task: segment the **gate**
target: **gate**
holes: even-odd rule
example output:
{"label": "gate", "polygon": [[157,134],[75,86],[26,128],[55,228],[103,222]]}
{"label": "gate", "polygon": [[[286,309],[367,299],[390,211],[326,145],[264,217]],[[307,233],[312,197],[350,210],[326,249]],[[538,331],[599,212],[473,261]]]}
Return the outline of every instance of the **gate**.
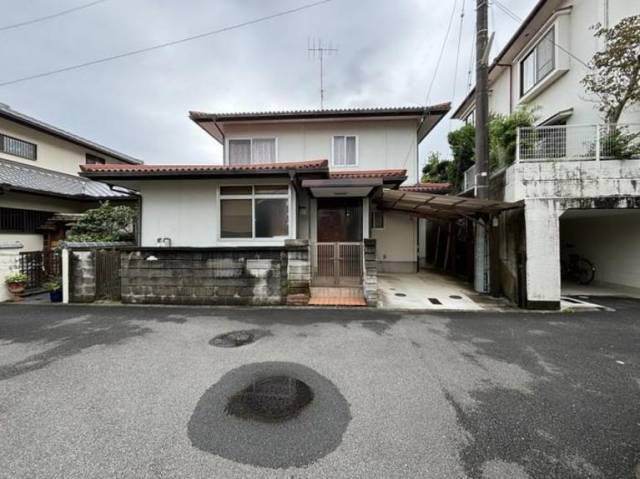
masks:
{"label": "gate", "polygon": [[335,242],[333,243],[322,242],[312,244],[312,282],[317,285],[334,286],[362,286],[363,259],[363,252],[362,243],[358,242]]}
{"label": "gate", "polygon": [[23,252],[19,254],[19,267],[20,271],[27,276],[26,292],[33,292],[43,289],[45,282],[61,277],[62,272],[61,263],[61,257],[59,251],[37,251],[35,252]]}
{"label": "gate", "polygon": [[95,255],[96,291],[96,300],[110,300],[115,301],[120,300],[121,296],[120,261],[120,252],[117,250],[96,250]]}

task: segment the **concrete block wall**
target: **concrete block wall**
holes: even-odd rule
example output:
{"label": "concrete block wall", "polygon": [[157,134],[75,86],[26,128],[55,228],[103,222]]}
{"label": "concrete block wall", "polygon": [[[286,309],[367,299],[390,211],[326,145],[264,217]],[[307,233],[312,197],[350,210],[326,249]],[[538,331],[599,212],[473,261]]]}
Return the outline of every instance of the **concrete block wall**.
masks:
{"label": "concrete block wall", "polygon": [[7,242],[0,242],[0,302],[10,301],[14,298],[9,292],[4,278],[9,274],[18,270],[19,268],[19,253],[23,247],[22,243],[14,241],[9,241]]}
{"label": "concrete block wall", "polygon": [[378,302],[377,264],[376,257],[376,239],[364,239],[364,263],[363,284],[364,296],[368,306],[372,307],[376,307]]}
{"label": "concrete block wall", "polygon": [[271,305],[285,303],[287,291],[287,253],[283,248],[220,248],[213,250],[166,249],[160,248],[129,251],[124,250],[121,254],[121,287],[123,303],[172,304],[251,305]]}
{"label": "concrete block wall", "polygon": [[95,301],[96,297],[96,274],[95,251],[90,250],[86,251],[70,251],[70,301],[77,303],[86,303]]}

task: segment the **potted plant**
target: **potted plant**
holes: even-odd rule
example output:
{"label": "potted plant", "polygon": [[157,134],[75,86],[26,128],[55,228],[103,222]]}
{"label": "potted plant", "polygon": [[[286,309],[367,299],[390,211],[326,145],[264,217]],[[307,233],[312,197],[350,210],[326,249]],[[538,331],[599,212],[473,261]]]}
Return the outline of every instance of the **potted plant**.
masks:
{"label": "potted plant", "polygon": [[24,273],[18,272],[13,272],[5,277],[5,283],[6,283],[10,293],[14,295],[17,299],[24,291],[26,286],[27,281],[27,277]]}
{"label": "potted plant", "polygon": [[58,277],[54,277],[49,279],[50,280],[43,285],[49,291],[50,299],[51,303],[57,303],[62,302],[63,297],[62,292],[62,288],[61,279]]}

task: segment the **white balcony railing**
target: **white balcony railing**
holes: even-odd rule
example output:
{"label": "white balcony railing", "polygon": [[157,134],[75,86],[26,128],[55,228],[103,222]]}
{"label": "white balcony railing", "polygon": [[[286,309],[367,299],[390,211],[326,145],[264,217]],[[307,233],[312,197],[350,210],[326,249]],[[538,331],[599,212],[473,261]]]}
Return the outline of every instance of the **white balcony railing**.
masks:
{"label": "white balcony railing", "polygon": [[527,127],[518,129],[516,152],[516,161],[525,162],[556,161],[594,161],[620,159],[640,159],[640,124],[620,124],[616,125],[578,125]]}
{"label": "white balcony railing", "polygon": [[474,165],[464,171],[463,176],[463,187],[462,192],[464,193],[476,188],[476,166]]}

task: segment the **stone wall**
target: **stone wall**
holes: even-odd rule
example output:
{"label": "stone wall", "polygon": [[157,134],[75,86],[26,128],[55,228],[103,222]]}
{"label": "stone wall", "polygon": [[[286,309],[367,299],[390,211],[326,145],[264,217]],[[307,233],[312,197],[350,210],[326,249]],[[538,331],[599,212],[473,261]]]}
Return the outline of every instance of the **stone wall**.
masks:
{"label": "stone wall", "polygon": [[13,296],[9,292],[4,280],[7,275],[19,270],[19,253],[23,246],[20,242],[10,241],[12,242],[0,242],[0,302],[8,301],[13,299]]}
{"label": "stone wall", "polygon": [[172,248],[146,248],[121,252],[122,303],[213,305],[268,305],[283,304],[286,300],[288,288],[287,281],[288,258],[286,249],[281,247],[226,248],[206,249]]}
{"label": "stone wall", "polygon": [[377,264],[376,257],[376,239],[364,239],[364,269],[363,282],[364,296],[368,306],[372,307],[376,307],[378,302]]}
{"label": "stone wall", "polygon": [[70,251],[70,301],[76,303],[87,303],[95,301],[96,297],[96,277],[95,250],[85,250],[81,251]]}

